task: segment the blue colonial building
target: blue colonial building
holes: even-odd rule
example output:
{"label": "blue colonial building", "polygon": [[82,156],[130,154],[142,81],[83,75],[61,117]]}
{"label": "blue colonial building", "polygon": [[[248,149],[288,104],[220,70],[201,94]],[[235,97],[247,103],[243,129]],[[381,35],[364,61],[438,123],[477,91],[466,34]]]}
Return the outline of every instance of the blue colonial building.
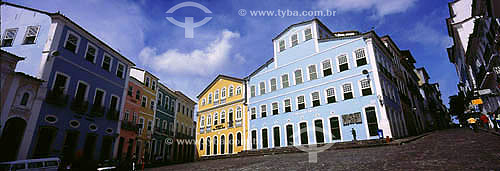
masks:
{"label": "blue colonial building", "polygon": [[[395,79],[391,74],[394,64],[394,58],[375,32],[361,33],[357,31],[333,32],[317,19],[307,21],[291,25],[273,39],[274,53],[272,58],[247,77],[249,132],[247,149],[257,149],[339,142],[345,141],[375,139],[379,137],[379,131],[385,136],[392,137],[395,124],[402,124],[403,121],[390,116],[401,115],[401,111]],[[356,137],[352,136],[354,129]]]}
{"label": "blue colonial building", "polygon": [[40,90],[44,100],[38,109],[37,119],[32,127],[28,127],[25,136],[33,137],[30,142],[22,145],[21,149],[28,149],[24,155],[17,158],[39,158],[53,156],[59,157],[66,161],[81,159],[88,161],[111,159],[114,146],[119,130],[119,119],[124,102],[125,90],[127,85],[129,69],[135,64],[77,24],[60,13],[51,13],[13,4],[2,2],[1,7],[2,50],[21,56],[26,56],[26,62],[18,67],[23,71],[36,76],[44,81]]}

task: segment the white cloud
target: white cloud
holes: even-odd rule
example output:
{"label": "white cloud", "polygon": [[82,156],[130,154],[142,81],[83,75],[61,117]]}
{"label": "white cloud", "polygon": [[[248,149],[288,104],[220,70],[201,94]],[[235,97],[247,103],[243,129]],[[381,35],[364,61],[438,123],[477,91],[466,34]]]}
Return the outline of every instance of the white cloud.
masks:
{"label": "white cloud", "polygon": [[372,17],[381,18],[386,15],[399,13],[404,12],[409,8],[413,6],[417,0],[319,0],[316,5],[320,8],[333,8],[337,11],[342,11],[346,12],[351,11],[358,11],[371,10],[373,9],[375,13]]}
{"label": "white cloud", "polygon": [[451,38],[447,35],[443,33],[441,33],[437,30],[434,28],[423,22],[419,22],[415,24],[415,25],[408,33],[408,40],[419,43],[427,45],[435,45],[444,48],[451,46]]}
{"label": "white cloud", "polygon": [[216,39],[208,44],[208,46],[202,49],[196,49],[188,53],[181,52],[177,49],[170,49],[165,52],[158,53],[156,48],[148,47],[143,48],[139,54],[139,58],[143,64],[149,66],[156,71],[172,73],[178,73],[191,74],[205,76],[218,70],[217,69],[230,60],[230,52],[232,48],[232,39],[240,37],[240,34],[224,29]]}

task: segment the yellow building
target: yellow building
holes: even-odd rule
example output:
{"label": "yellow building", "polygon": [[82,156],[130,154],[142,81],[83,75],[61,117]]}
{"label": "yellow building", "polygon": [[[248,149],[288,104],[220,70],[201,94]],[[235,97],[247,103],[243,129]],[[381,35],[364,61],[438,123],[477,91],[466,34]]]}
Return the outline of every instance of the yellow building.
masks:
{"label": "yellow building", "polygon": [[174,142],[173,146],[174,150],[173,155],[173,160],[177,162],[184,162],[193,161],[195,156],[195,142],[194,144],[195,139],[194,135],[195,126],[193,118],[194,117],[194,113],[196,102],[191,99],[179,91],[175,91],[175,95],[177,99],[176,102],[175,128]]}
{"label": "yellow building", "polygon": [[137,68],[132,68],[130,74],[131,78],[131,82],[136,84],[142,89],[136,90],[138,91],[136,96],[139,96],[140,100],[138,112],[138,126],[139,128],[137,136],[137,142],[135,151],[138,159],[144,159],[146,162],[151,160],[151,151],[152,147],[151,143],[154,125],[156,107],[155,103],[156,99],[158,83],[158,78],[153,75],[147,71]]}
{"label": "yellow building", "polygon": [[217,155],[233,154],[245,150],[246,144],[246,128],[248,128],[246,116],[245,81],[242,79],[223,75],[219,75],[197,96],[198,100],[197,125],[196,135],[197,141],[197,153],[199,157]]}

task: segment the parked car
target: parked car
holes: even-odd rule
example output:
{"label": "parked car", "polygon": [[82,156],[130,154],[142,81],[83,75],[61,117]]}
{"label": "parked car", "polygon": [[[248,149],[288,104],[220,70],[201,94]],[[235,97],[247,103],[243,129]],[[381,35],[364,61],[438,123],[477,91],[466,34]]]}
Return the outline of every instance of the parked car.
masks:
{"label": "parked car", "polygon": [[60,159],[58,158],[43,158],[41,159],[33,159],[21,160],[5,162],[0,163],[0,171],[16,171],[20,170],[20,171],[24,170],[37,171],[57,171],[60,164]]}
{"label": "parked car", "polygon": [[118,166],[117,162],[112,160],[106,160],[98,164],[98,166],[97,171],[113,171],[117,170],[117,166]]}

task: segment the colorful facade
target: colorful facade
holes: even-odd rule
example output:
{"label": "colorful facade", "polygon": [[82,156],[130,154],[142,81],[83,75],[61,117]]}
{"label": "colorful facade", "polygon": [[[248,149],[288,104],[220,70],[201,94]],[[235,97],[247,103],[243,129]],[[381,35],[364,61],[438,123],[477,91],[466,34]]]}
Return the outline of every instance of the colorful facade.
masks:
{"label": "colorful facade", "polygon": [[147,71],[137,68],[132,68],[130,74],[130,79],[135,79],[134,81],[140,83],[140,88],[136,92],[136,96],[140,96],[140,105],[138,115],[138,128],[136,148],[136,157],[142,162],[147,162],[151,161],[152,157],[152,143],[154,123],[155,119],[156,105],[157,100],[156,98],[158,87],[158,78],[153,75]]}
{"label": "colorful facade", "polygon": [[213,80],[198,96],[198,111],[197,113],[198,123],[196,131],[197,152],[199,157],[218,155],[234,154],[245,150],[246,142],[245,140],[248,124],[246,117],[245,80],[224,75],[220,75]]}
{"label": "colorful facade", "polygon": [[124,115],[120,120],[120,136],[118,141],[118,145],[114,145],[117,149],[115,150],[117,159],[122,160],[131,160],[133,156],[136,152],[137,134],[139,130],[138,123],[139,113],[142,111],[141,106],[141,99],[142,83],[141,83],[135,79],[130,79],[128,83],[127,90],[127,94],[124,99],[126,99],[123,111],[124,111]]}
{"label": "colorful facade", "polygon": [[155,119],[155,125],[153,137],[153,159],[155,162],[172,161],[172,144],[166,143],[169,141],[174,139],[174,134],[175,110],[175,106],[176,100],[175,91],[170,90],[170,89],[161,83],[159,83],[158,96]]}
{"label": "colorful facade", "polygon": [[0,50],[0,95],[1,93],[0,102],[0,147],[2,147],[3,154],[0,157],[0,161],[8,161],[20,159],[25,159],[28,152],[28,146],[34,131],[26,128],[33,128],[36,124],[37,119],[42,102],[41,93],[43,81],[37,78],[25,74],[21,72],[15,72],[18,62],[22,62],[23,58],[2,50]]}
{"label": "colorful facade", "polygon": [[196,102],[192,100],[181,92],[177,90],[175,93],[177,98],[176,102],[175,129],[173,145],[173,161],[180,162],[186,162],[194,160],[195,148],[195,135],[194,131],[196,127],[193,120],[194,109],[196,104]]}
{"label": "colorful facade", "polygon": [[123,107],[125,88],[127,84],[129,68],[134,65],[131,61],[68,18],[58,13],[50,13],[13,4],[2,2],[2,35],[10,35],[3,38],[2,42],[7,43],[2,49],[10,53],[28,57],[24,66],[28,74],[35,75],[40,79],[44,81],[41,92],[43,101],[35,125],[26,129],[34,131],[29,144],[23,144],[22,148],[29,149],[27,154],[20,158],[40,158],[52,156],[60,157],[64,161],[71,162],[77,160],[91,163],[112,158],[113,146],[119,132],[118,123],[120,111]]}
{"label": "colorful facade", "polygon": [[[342,32],[332,32],[317,19],[314,19],[292,25],[273,39],[274,53],[272,58],[249,76],[247,82],[249,117],[248,149],[260,149],[311,144],[332,143],[345,141],[375,139],[379,138],[379,131],[384,136],[393,137],[396,124],[403,123],[396,83],[391,75],[395,64],[393,57],[380,39],[374,32],[360,33],[356,31]],[[353,131],[357,133],[354,138]],[[395,118],[389,116],[400,116]]]}

